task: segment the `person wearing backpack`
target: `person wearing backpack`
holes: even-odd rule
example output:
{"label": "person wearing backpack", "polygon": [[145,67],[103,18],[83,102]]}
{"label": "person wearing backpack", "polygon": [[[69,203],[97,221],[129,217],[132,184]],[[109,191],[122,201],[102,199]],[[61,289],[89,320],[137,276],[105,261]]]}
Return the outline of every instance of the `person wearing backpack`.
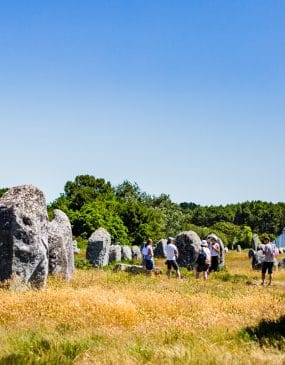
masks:
{"label": "person wearing backpack", "polygon": [[266,272],[268,271],[269,279],[268,285],[271,285],[272,281],[273,272],[273,268],[275,256],[277,256],[277,250],[276,246],[271,243],[269,237],[265,237],[263,241],[264,245],[263,252],[265,256],[264,262],[262,264],[262,281],[261,285],[264,285],[265,283]]}
{"label": "person wearing backpack", "polygon": [[178,256],[178,250],[176,246],[173,242],[175,240],[171,237],[168,237],[167,242],[167,246],[166,244],[165,250],[167,261],[166,259],[167,271],[167,275],[169,279],[170,277],[170,276],[172,268],[176,271],[176,274],[177,278],[181,278],[181,276],[178,264],[177,264],[176,260]]}
{"label": "person wearing backpack", "polygon": [[203,276],[204,280],[207,280],[208,276],[208,272],[211,261],[211,253],[208,247],[208,244],[206,240],[202,240],[201,247],[196,262],[197,266],[196,267],[196,279],[199,279],[200,273],[203,272]]}

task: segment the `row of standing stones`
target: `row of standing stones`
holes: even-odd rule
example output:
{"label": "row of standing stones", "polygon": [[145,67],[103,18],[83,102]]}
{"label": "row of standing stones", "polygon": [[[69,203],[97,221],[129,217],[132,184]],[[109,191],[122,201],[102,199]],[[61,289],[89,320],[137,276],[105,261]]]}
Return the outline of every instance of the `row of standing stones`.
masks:
{"label": "row of standing stones", "polygon": [[[94,267],[101,267],[109,264],[113,262],[118,262],[122,260],[135,258],[139,260],[141,259],[141,251],[139,246],[132,246],[132,249],[128,246],[115,245],[111,245],[111,238],[109,233],[104,228],[100,228],[91,235],[89,239],[86,253],[86,257]],[[175,242],[179,252],[179,255],[177,261],[180,266],[189,268],[193,268],[201,248],[201,238],[193,231],[184,231],[177,235]],[[165,248],[167,244],[167,240],[162,238],[154,248],[154,256],[158,258],[165,258],[166,256]],[[225,251],[223,243],[218,237],[212,234],[216,238],[220,246],[220,262],[219,266],[220,268],[224,267],[225,261]]]}
{"label": "row of standing stones", "polygon": [[[68,280],[72,277],[74,269],[74,246],[71,225],[65,213],[56,209],[52,221],[48,220],[47,206],[43,192],[31,185],[23,185],[9,189],[0,199],[0,282],[8,280],[12,281],[19,280],[24,283],[28,283],[31,287],[39,288],[45,285],[48,274],[57,274]],[[86,257],[94,267],[101,267],[117,261],[134,259],[141,260],[141,250],[139,246],[122,246],[118,244],[111,245],[111,235],[103,228],[99,228],[89,237],[86,253]],[[186,231],[179,234],[176,238],[175,243],[179,251],[179,256],[177,260],[180,266],[189,268],[193,267],[201,247],[200,237],[194,231]],[[156,246],[154,252],[156,257],[165,257],[165,250],[166,240],[161,240]],[[224,267],[224,247],[222,241],[218,239],[221,248],[220,261],[220,267]]]}

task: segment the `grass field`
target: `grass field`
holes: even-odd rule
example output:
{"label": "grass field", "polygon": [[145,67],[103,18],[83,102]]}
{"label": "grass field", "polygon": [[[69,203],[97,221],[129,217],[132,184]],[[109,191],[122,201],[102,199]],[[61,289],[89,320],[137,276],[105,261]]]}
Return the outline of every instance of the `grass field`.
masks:
{"label": "grass field", "polygon": [[[231,252],[227,254],[227,270],[211,276],[207,282],[195,279],[193,273],[183,271],[184,277],[179,282],[175,277],[169,280],[164,276],[148,278],[143,275],[134,276],[126,273],[114,273],[109,270],[76,270],[74,277],[70,283],[65,283],[55,278],[49,278],[47,289],[39,291],[31,291],[19,292],[0,289],[0,333],[1,337],[0,350],[0,364],[174,364],[285,364],[285,271],[276,272],[272,287],[260,287],[260,272],[253,272],[246,252],[239,253]],[[163,267],[163,260],[157,263]]]}

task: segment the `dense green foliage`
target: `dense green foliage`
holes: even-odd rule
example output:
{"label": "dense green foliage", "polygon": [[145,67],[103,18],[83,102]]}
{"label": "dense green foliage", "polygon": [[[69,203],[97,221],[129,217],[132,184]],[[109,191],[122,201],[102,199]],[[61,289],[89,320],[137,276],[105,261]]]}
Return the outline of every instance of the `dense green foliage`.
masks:
{"label": "dense green foliage", "polygon": [[9,189],[7,188],[1,188],[0,191],[0,197]]}
{"label": "dense green foliage", "polygon": [[102,178],[86,175],[81,175],[76,177],[74,181],[69,181],[65,184],[64,191],[48,208],[51,215],[54,208],[62,209],[69,217],[73,228],[74,235],[85,239],[89,237],[93,231],[100,227],[104,227],[110,232],[113,242],[120,242],[126,244],[140,244],[149,237],[152,237],[155,241],[170,235],[174,236],[184,230],[194,230],[203,238],[212,232],[220,236],[226,245],[234,243],[238,243],[246,247],[250,246],[253,233],[270,235],[272,238],[279,234],[285,225],[285,203],[279,203],[275,204],[266,202],[258,201],[247,202],[222,206],[201,206],[191,202],[184,202],[180,204],[173,203],[168,195],[153,196],[141,191],[137,184],[125,181],[116,188]]}

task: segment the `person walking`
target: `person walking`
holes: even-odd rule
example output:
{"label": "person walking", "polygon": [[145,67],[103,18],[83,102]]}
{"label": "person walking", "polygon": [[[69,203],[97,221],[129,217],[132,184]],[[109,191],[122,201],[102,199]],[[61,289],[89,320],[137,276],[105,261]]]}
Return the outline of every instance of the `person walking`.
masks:
{"label": "person walking", "polygon": [[263,239],[264,245],[263,252],[265,256],[264,261],[262,264],[262,281],[261,285],[264,285],[265,283],[266,272],[268,271],[269,279],[268,285],[271,285],[272,281],[273,271],[274,258],[275,258],[273,245],[270,241],[270,237],[266,237]]}
{"label": "person walking", "polygon": [[200,273],[203,272],[203,276],[204,280],[207,280],[208,276],[208,271],[210,266],[211,260],[211,253],[209,248],[208,247],[208,243],[206,240],[202,240],[200,252],[199,253],[196,262],[197,263],[196,270],[196,279],[199,279]]}
{"label": "person walking", "polygon": [[218,243],[216,238],[212,237],[210,239],[210,245],[209,247],[211,255],[211,262],[209,270],[209,273],[213,271],[215,272],[218,270],[220,251],[220,246]]}
{"label": "person walking", "polygon": [[169,279],[171,274],[172,269],[174,269],[176,272],[176,276],[177,278],[181,278],[179,267],[176,260],[178,256],[178,250],[176,246],[173,242],[174,242],[174,238],[172,237],[168,237],[167,242],[167,244],[165,248],[166,255],[167,261],[166,259],[167,271],[167,275]]}
{"label": "person walking", "polygon": [[153,240],[149,238],[147,241],[146,246],[145,264],[146,270],[146,274],[147,276],[151,276],[151,272],[154,268],[154,261],[153,244]]}

